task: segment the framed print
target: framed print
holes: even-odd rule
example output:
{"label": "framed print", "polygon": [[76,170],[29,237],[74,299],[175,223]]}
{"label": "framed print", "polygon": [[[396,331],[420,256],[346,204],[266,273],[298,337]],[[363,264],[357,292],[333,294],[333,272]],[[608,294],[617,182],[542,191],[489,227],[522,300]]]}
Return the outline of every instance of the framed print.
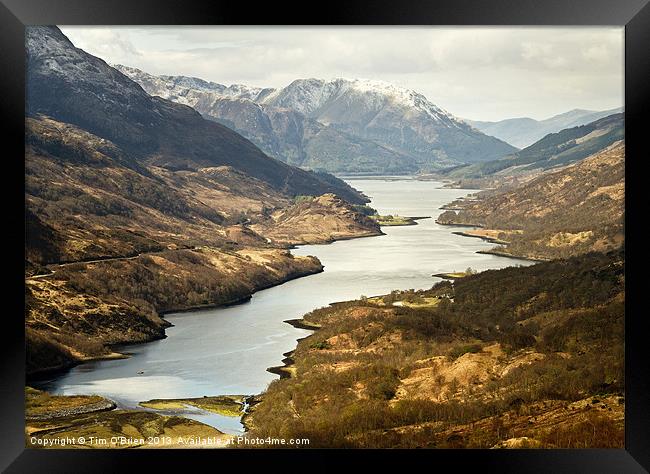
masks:
{"label": "framed print", "polygon": [[646,472],[648,465],[648,380],[644,352],[641,230],[644,201],[641,166],[648,151],[643,122],[648,103],[650,10],[645,1],[605,2],[407,2],[402,5],[336,1],[308,14],[305,5],[251,7],[224,2],[2,2],[3,112],[6,116],[5,142],[18,148],[7,155],[7,235],[20,242],[6,244],[8,310],[5,317],[2,468],[10,472],[115,472],[161,460],[167,468],[181,468],[198,459],[215,462],[319,462],[332,468],[369,457],[397,466],[413,461],[515,472]]}

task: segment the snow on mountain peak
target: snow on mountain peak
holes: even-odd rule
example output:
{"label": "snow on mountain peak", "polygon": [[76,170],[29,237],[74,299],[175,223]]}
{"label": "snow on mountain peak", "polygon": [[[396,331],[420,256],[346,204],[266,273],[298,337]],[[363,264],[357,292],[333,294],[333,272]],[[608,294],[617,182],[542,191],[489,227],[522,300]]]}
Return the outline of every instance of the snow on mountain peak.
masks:
{"label": "snow on mountain peak", "polygon": [[153,75],[132,67],[116,64],[112,66],[143,86],[150,95],[156,95],[177,102],[194,107],[202,97],[202,93],[207,93],[215,100],[220,98],[256,100],[261,93],[269,91],[265,89],[241,84],[233,84],[228,86],[194,77],[165,75]]}
{"label": "snow on mountain peak", "polygon": [[[285,87],[276,89],[266,89],[239,84],[227,86],[193,77],[164,75],[154,76],[134,68],[120,65],[113,66],[143,86],[149,94],[158,96],[194,107],[200,100],[203,104],[207,99],[211,102],[223,99],[238,100],[247,100],[263,105],[293,110],[311,117],[316,118],[326,109],[334,103],[351,105],[354,101],[354,107],[371,113],[378,113],[386,107],[404,115],[419,114],[445,127],[468,129],[467,124],[431,102],[423,95],[413,90],[381,80],[357,78],[337,78],[329,80],[315,78],[297,79]],[[319,117],[324,123],[329,121],[327,117]]]}
{"label": "snow on mountain peak", "polygon": [[451,114],[432,103],[423,95],[415,91],[382,80],[357,78],[353,79],[343,78],[338,78],[328,81],[320,79],[311,78],[295,80],[285,88],[278,89],[263,99],[264,103],[293,109],[308,115],[316,113],[329,103],[344,96],[359,101],[370,110],[378,111],[387,106],[395,106],[403,109],[407,112],[419,111],[427,115],[434,120],[446,126],[465,128],[466,124]]}

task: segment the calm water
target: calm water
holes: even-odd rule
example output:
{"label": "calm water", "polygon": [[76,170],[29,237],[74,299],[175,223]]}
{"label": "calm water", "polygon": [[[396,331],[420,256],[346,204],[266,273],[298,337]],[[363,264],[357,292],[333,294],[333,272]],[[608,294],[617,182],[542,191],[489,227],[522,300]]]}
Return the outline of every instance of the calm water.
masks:
{"label": "calm water", "polygon": [[[434,218],[442,212],[438,207],[472,191],[440,188],[440,183],[408,180],[387,180],[375,178],[350,180],[351,184],[372,198],[371,206],[383,214],[397,214],[407,216],[432,216],[415,226],[383,227],[384,236],[342,241],[327,245],[303,246],[293,251],[297,255],[316,255],[326,268],[323,273],[302,278],[256,293],[250,301],[242,305],[165,316],[174,326],[167,330],[168,339],[129,346],[122,349],[132,355],[129,359],[93,362],[77,366],[65,374],[43,383],[41,387],[58,394],[98,394],[113,399],[122,407],[136,407],[138,402],[155,398],[182,398],[226,394],[258,394],[277,376],[265,371],[268,367],[281,365],[283,353],[294,349],[298,338],[308,335],[309,331],[294,328],[282,321],[297,318],[313,309],[334,302],[387,293],[394,289],[426,289],[441,280],[430,276],[435,273],[464,270],[468,267],[479,270],[532,263],[526,261],[475,253],[494,246],[481,240],[452,234],[453,227],[436,225]],[[243,431],[239,419],[193,410],[187,416],[215,426],[225,432],[234,433]]]}

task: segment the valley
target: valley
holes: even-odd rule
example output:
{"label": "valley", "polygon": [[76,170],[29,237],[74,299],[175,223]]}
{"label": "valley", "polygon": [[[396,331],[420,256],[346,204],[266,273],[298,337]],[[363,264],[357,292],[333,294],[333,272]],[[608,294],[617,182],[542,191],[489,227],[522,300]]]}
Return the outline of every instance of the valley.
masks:
{"label": "valley", "polygon": [[[266,369],[282,365],[283,353],[293,350],[297,339],[311,334],[308,329],[294,328],[283,321],[301,318],[305,313],[333,302],[386,293],[399,288],[425,290],[438,280],[432,273],[462,271],[469,267],[479,270],[515,265],[530,265],[525,261],[475,253],[490,248],[488,243],[455,235],[432,218],[422,220],[415,226],[391,226],[383,228],[384,235],[367,238],[337,241],[326,245],[301,245],[291,251],[297,260],[314,254],[324,267],[323,271],[254,293],[250,300],[241,304],[197,311],[165,314],[163,320],[174,325],[164,329],[168,337],[143,344],[117,346],[115,350],[128,354],[128,359],[89,361],[61,374],[46,375],[35,380],[36,387],[60,395],[97,394],[115,401],[122,410],[141,410],[141,402],[157,399],[170,403],[174,399],[188,399],[222,395],[256,395],[278,376]],[[442,205],[461,195],[464,191],[445,189],[409,179],[366,179],[350,181],[373,199],[371,203],[381,214],[428,215],[435,217]],[[243,433],[239,418],[218,417],[208,412],[191,409],[172,412],[177,416],[188,416],[229,433]],[[417,193],[406,193],[408,189],[416,189]]]}
{"label": "valley", "polygon": [[[322,243],[340,239],[382,234],[378,224],[357,211],[369,200],[347,184],[331,175],[312,173],[293,168],[267,156],[235,132],[205,120],[192,109],[154,98],[99,59],[75,48],[57,28],[35,26],[28,35],[29,82],[25,133],[26,243],[26,303],[27,371],[29,375],[66,368],[87,360],[120,357],[110,347],[116,344],[148,341],[163,338],[169,324],[159,316],[166,312],[236,303],[248,299],[255,291],[323,270],[316,258],[294,256],[286,249],[298,243]],[[56,88],[60,103],[51,103],[50,88]],[[105,106],[97,107],[98,93],[102,94]],[[296,197],[314,193],[299,204]]]}
{"label": "valley", "polygon": [[239,447],[235,440],[296,439],[313,448],[623,448],[625,412],[624,331],[625,303],[625,121],[621,110],[571,110],[545,120],[513,119],[490,122],[459,119],[414,89],[385,80],[293,77],[281,87],[228,86],[185,75],[156,75],[128,66],[114,65],[74,45],[58,27],[31,26],[26,29],[25,230],[26,446],[36,448],[189,448]]}
{"label": "valley", "polygon": [[[312,447],[385,448],[535,448],[622,447],[624,438],[623,354],[623,266],[621,254],[591,255],[521,268],[487,271],[436,284],[431,290],[394,291],[382,297],[337,303],[305,314],[304,322],[316,332],[300,341],[290,357],[290,377],[274,381],[263,395],[256,399],[244,421],[253,437],[309,438]],[[562,272],[564,285],[556,283],[557,272]]]}

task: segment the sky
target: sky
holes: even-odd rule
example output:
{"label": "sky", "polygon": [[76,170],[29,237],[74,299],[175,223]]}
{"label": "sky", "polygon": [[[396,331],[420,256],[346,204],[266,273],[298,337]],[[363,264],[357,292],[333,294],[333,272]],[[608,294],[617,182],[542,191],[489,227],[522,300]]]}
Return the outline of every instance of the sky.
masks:
{"label": "sky", "polygon": [[490,121],[518,117],[542,119],[574,109],[603,110],[622,106],[624,102],[624,30],[620,27],[531,28],[517,27],[363,27],[104,27],[60,26],[62,30],[76,46],[113,64],[121,64],[138,68],[148,73],[192,76],[226,85],[238,83],[261,87],[282,87],[299,78],[359,78],[383,80],[423,93],[431,102],[461,118]]}

